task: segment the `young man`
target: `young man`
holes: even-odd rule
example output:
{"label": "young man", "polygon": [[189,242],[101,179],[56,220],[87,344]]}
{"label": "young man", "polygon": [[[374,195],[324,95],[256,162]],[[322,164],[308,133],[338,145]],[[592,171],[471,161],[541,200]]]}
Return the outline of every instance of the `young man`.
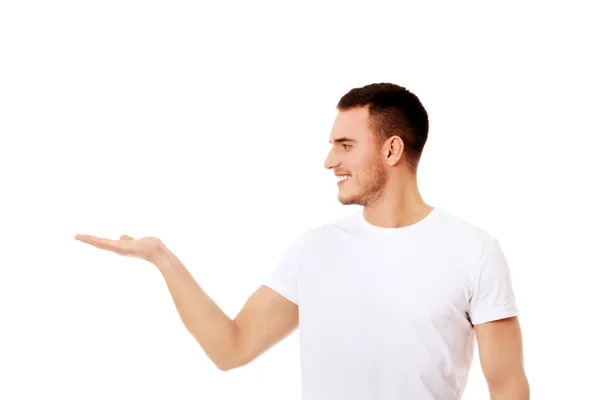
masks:
{"label": "young man", "polygon": [[497,238],[441,208],[425,204],[418,190],[416,171],[428,134],[428,116],[419,99],[406,89],[393,84],[381,83],[353,89],[341,98],[330,138],[331,148],[324,165],[339,177],[339,201],[346,205],[362,205],[363,209],[337,221],[306,230],[288,248],[278,264],[232,321],[198,285],[177,257],[157,238],[149,237],[136,240],[124,234],[119,242],[80,234],[76,238],[103,249],[146,259],[156,265],[162,273],[184,324],[218,368],[226,370],[246,365],[299,327],[303,400],[395,400],[399,399],[440,400],[460,399],[464,391],[477,339],[481,363],[492,399],[529,400],[529,386],[524,369],[521,331],[507,263]]}

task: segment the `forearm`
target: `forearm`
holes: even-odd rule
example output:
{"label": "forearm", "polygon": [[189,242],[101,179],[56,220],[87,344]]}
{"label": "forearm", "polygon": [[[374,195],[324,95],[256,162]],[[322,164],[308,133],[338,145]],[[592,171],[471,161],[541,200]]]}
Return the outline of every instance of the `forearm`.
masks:
{"label": "forearm", "polygon": [[184,325],[196,340],[207,355],[220,370],[227,370],[234,366],[237,355],[237,326],[233,320],[226,315],[198,284],[180,260],[171,252],[166,250],[152,261],[157,267],[164,278],[179,315]]}

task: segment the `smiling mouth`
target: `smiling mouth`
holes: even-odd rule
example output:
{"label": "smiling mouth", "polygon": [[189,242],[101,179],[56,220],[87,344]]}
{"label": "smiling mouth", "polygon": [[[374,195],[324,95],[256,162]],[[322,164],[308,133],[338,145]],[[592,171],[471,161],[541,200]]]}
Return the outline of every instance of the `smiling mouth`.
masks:
{"label": "smiling mouth", "polygon": [[342,184],[351,178],[351,175],[342,175],[337,177],[338,179],[338,180],[337,184],[340,185]]}

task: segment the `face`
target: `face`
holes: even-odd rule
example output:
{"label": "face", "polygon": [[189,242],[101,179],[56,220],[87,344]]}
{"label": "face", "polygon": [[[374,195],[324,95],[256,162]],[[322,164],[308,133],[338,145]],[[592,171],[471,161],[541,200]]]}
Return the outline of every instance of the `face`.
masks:
{"label": "face", "polygon": [[375,135],[368,126],[369,114],[366,106],[345,111],[340,111],[335,119],[330,137],[331,149],[325,161],[325,168],[331,169],[339,179],[338,184],[338,200],[345,205],[353,204],[366,206],[372,203],[381,196],[387,181],[387,171],[380,145],[376,143]]}

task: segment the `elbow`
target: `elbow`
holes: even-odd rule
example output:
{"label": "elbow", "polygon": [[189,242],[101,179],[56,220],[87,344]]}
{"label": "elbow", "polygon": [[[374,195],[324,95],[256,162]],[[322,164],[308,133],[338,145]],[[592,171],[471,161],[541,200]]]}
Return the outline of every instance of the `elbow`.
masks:
{"label": "elbow", "polygon": [[214,364],[219,370],[224,372],[232,370],[241,367],[246,364],[242,359],[238,345],[237,344],[227,349],[228,351],[220,357],[213,359]]}
{"label": "elbow", "polygon": [[232,363],[215,363],[215,365],[219,370],[224,372],[239,368],[244,366],[248,363],[236,363],[230,362]]}
{"label": "elbow", "polygon": [[238,325],[233,324],[234,329],[230,330],[228,336],[221,336],[221,340],[217,341],[210,351],[205,351],[218,370],[225,372],[243,366],[240,362],[241,358],[241,348],[237,326]]}
{"label": "elbow", "polygon": [[241,366],[239,363],[237,363],[234,357],[223,357],[222,359],[214,360],[213,361],[218,370],[225,372],[237,368]]}
{"label": "elbow", "polygon": [[219,370],[224,372],[242,367],[249,363],[247,362],[249,361],[241,361],[239,357],[235,357],[226,362],[215,362],[215,365]]}
{"label": "elbow", "polygon": [[225,372],[226,372],[234,368],[234,367],[228,364],[220,363],[215,363],[215,367],[216,366],[218,370]]}

